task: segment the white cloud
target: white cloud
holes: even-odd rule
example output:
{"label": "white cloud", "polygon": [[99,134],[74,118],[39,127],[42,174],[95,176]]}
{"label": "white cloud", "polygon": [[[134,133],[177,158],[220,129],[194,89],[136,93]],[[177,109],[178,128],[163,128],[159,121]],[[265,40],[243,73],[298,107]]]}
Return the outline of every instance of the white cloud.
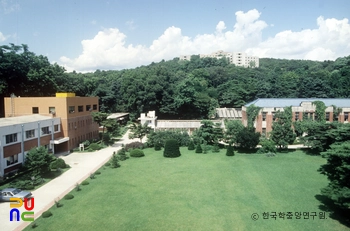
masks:
{"label": "white cloud", "polygon": [[[262,41],[262,33],[264,29],[268,27],[267,23],[259,19],[261,13],[254,9],[245,13],[241,11],[236,12],[236,22],[232,30],[226,28],[225,22],[219,21],[213,33],[207,34],[200,34],[192,38],[187,36],[183,35],[181,29],[173,26],[166,29],[162,35],[153,41],[150,46],[140,45],[126,45],[127,36],[116,28],[110,28],[99,31],[95,37],[91,39],[82,41],[83,53],[76,58],[72,59],[64,56],[60,58],[61,65],[65,66],[68,71],[93,71],[97,69],[116,69],[131,68],[142,65],[146,65],[154,61],[166,60],[183,55],[211,53],[218,50],[231,51],[244,51],[252,55],[256,55],[261,57],[323,60],[330,59],[334,59],[340,56],[350,55],[350,26],[347,19],[340,20],[334,19],[325,19],[320,16],[317,20],[318,28],[313,30],[307,29],[295,32],[287,30],[278,33],[273,37]],[[134,24],[133,21],[129,21],[129,26]]]}
{"label": "white cloud", "polygon": [[6,40],[7,38],[8,37],[4,36],[2,32],[0,32],[0,42],[2,42]]}
{"label": "white cloud", "polygon": [[338,20],[333,18],[331,19],[325,19],[321,16],[317,18],[318,29],[305,29],[297,32],[293,32],[289,30],[280,32],[273,37],[259,43],[257,46],[247,49],[247,52],[251,53],[260,57],[270,57],[294,59],[307,59],[323,61],[324,60],[333,60],[339,57],[350,55],[350,26],[348,19]]}

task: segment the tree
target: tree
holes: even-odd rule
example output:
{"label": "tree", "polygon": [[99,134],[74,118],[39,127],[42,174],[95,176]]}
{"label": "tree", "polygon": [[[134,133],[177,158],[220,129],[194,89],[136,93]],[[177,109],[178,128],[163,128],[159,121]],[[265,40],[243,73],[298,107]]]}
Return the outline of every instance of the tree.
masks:
{"label": "tree", "polygon": [[114,152],[110,160],[111,166],[112,168],[116,168],[120,167],[119,160],[119,159],[116,153]]}
{"label": "tree", "polygon": [[196,147],[195,153],[202,153],[203,151],[200,143],[198,143]]}
{"label": "tree", "polygon": [[321,153],[323,158],[327,158],[327,163],[321,166],[318,171],[322,174],[326,175],[329,181],[330,181],[328,185],[320,191],[322,194],[327,197],[334,202],[335,205],[348,212],[350,212],[350,156],[350,142],[348,141],[338,144],[333,144],[330,149],[325,152]]}
{"label": "tree", "polygon": [[143,136],[144,137],[151,132],[152,128],[148,126],[147,121],[144,125],[140,124],[135,124],[135,123],[131,125],[131,129],[130,127],[131,133],[129,135],[129,139],[139,138],[141,143],[142,143]]}
{"label": "tree", "polygon": [[104,133],[104,130],[105,126],[104,126],[106,119],[107,121],[108,114],[103,112],[92,112],[91,114],[93,121],[99,124],[99,126],[103,126],[103,132],[101,133]]}
{"label": "tree", "polygon": [[163,155],[164,157],[173,158],[180,157],[181,155],[178,143],[176,140],[172,139],[165,141],[165,145]]}
{"label": "tree", "polygon": [[53,155],[49,154],[47,149],[45,147],[41,146],[36,148],[32,148],[27,154],[25,159],[25,163],[24,165],[26,168],[34,170],[36,176],[37,175],[42,175],[47,172],[50,171],[50,164],[55,158]]}
{"label": "tree", "polygon": [[256,119],[257,115],[258,115],[261,108],[256,106],[253,104],[249,105],[246,109],[247,119],[247,127],[250,128],[254,128],[254,123]]}
{"label": "tree", "polygon": [[232,145],[233,144],[237,142],[237,138],[240,131],[243,130],[244,126],[240,120],[228,120],[226,121],[225,122],[225,129],[223,138],[224,142]]}
{"label": "tree", "polygon": [[276,147],[275,143],[271,140],[264,138],[263,140],[262,138],[260,142],[261,146],[261,147],[258,152],[261,153],[276,153]]}
{"label": "tree", "polygon": [[202,142],[206,142],[209,144],[213,144],[216,139],[218,139],[218,135],[217,132],[219,130],[215,130],[213,122],[209,120],[202,120],[201,123],[202,124],[200,128],[198,129],[196,134],[200,140]]}
{"label": "tree", "polygon": [[188,146],[188,150],[195,150],[195,146],[193,141],[191,140]]}
{"label": "tree", "polygon": [[295,135],[291,126],[292,124],[292,112],[291,107],[285,107],[283,112],[279,111],[276,114],[276,121],[273,122],[272,126],[272,130],[270,134],[270,138],[280,149],[283,148],[288,148],[288,144],[292,144],[293,143],[295,139]]}
{"label": "tree", "polygon": [[258,145],[260,137],[260,133],[259,132],[255,132],[255,129],[253,128],[249,128],[245,127],[238,133],[237,138],[237,142],[240,147],[245,148],[250,148],[248,149],[254,148]]}

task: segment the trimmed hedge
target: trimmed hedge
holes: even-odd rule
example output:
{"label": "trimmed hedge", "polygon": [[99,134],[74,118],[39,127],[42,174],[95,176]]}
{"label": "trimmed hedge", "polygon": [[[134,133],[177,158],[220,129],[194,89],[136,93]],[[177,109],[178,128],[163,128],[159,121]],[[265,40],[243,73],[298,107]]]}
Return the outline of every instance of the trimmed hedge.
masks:
{"label": "trimmed hedge", "polygon": [[47,218],[53,215],[52,214],[49,210],[44,212],[43,211],[42,216],[43,218]]}
{"label": "trimmed hedge", "polygon": [[66,194],[64,197],[65,200],[70,200],[74,198],[74,195],[70,194]]}
{"label": "trimmed hedge", "polygon": [[83,185],[89,185],[89,182],[85,180],[80,184]]}
{"label": "trimmed hedge", "polygon": [[195,153],[202,153],[203,151],[201,145],[198,143],[196,147]]}
{"label": "trimmed hedge", "polygon": [[193,141],[191,141],[188,146],[188,150],[195,150],[195,146]]}
{"label": "trimmed hedge", "polygon": [[170,139],[166,141],[165,144],[163,155],[165,157],[171,158],[175,158],[181,156],[181,155],[178,143],[177,141],[173,139]]}
{"label": "trimmed hedge", "polygon": [[143,151],[139,149],[134,149],[130,151],[130,156],[133,157],[141,157],[145,156]]}
{"label": "trimmed hedge", "polygon": [[234,156],[234,150],[233,146],[230,145],[227,147],[226,156]]}

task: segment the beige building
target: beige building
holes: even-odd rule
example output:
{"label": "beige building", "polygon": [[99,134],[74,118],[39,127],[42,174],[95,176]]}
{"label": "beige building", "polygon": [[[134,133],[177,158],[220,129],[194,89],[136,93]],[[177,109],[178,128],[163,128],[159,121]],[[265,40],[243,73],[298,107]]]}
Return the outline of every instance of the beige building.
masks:
{"label": "beige building", "polygon": [[4,101],[5,107],[5,117],[14,117],[28,115],[39,114],[44,116],[48,116],[52,118],[60,118],[60,131],[62,131],[62,137],[56,138],[54,142],[54,147],[56,152],[65,152],[78,147],[79,143],[86,140],[97,139],[98,137],[98,123],[93,122],[91,114],[93,111],[97,112],[99,107],[98,102],[98,97],[79,97],[72,93],[56,93],[56,97],[5,97]]}
{"label": "beige building", "polygon": [[[223,58],[227,58],[231,64],[235,64],[236,66],[251,67],[259,67],[259,58],[255,56],[248,56],[246,53],[242,52],[225,52],[221,50],[217,51],[210,54],[199,54],[200,58],[205,58],[207,57],[220,59]],[[181,61],[182,60],[186,60],[190,61],[191,59],[191,55],[184,55],[179,57]]]}
{"label": "beige building", "polygon": [[[292,121],[304,120],[302,118],[308,118],[312,120],[316,120],[316,106],[312,103],[315,101],[321,101],[325,104],[326,108],[325,113],[326,121],[329,122],[338,121],[342,123],[348,123],[350,114],[350,99],[324,98],[262,98],[249,103],[242,107],[242,121],[245,126],[247,125],[247,115],[246,111],[247,107],[253,104],[261,108],[257,117],[254,124],[256,131],[261,133],[264,135],[268,135],[268,133],[272,131],[272,124],[275,119],[275,114],[278,110],[283,111],[285,106],[286,107],[292,106]],[[341,109],[341,111],[336,119],[333,106]]]}

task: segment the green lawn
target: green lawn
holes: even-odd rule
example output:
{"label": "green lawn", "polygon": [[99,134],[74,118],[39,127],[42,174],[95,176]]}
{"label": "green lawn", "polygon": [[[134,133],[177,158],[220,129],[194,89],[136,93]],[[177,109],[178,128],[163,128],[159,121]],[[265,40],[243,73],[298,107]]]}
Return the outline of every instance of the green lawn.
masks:
{"label": "green lawn", "polygon": [[[106,167],[101,169],[102,173],[93,180],[89,179],[90,185],[83,186],[80,192],[73,191],[75,198],[71,200],[62,200],[63,207],[59,208],[54,207],[50,209],[54,215],[49,218],[39,218],[36,222],[38,226],[36,230],[170,230],[349,230],[349,228],[330,218],[328,212],[325,219],[297,219],[293,216],[291,220],[279,218],[275,220],[271,218],[263,220],[262,212],[320,212],[319,207],[320,203],[315,197],[327,183],[326,177],[316,172],[320,165],[326,162],[322,157],[306,155],[300,151],[277,155],[277,157],[269,157],[257,154],[237,154],[233,157],[227,157],[222,149],[220,153],[197,154],[184,148],[181,157],[174,159],[163,158],[162,151],[155,152],[151,149],[145,149],[146,157],[137,159],[133,158],[124,161],[121,168],[113,169]],[[260,217],[257,221],[253,221],[251,217],[252,213],[257,213]]]}

